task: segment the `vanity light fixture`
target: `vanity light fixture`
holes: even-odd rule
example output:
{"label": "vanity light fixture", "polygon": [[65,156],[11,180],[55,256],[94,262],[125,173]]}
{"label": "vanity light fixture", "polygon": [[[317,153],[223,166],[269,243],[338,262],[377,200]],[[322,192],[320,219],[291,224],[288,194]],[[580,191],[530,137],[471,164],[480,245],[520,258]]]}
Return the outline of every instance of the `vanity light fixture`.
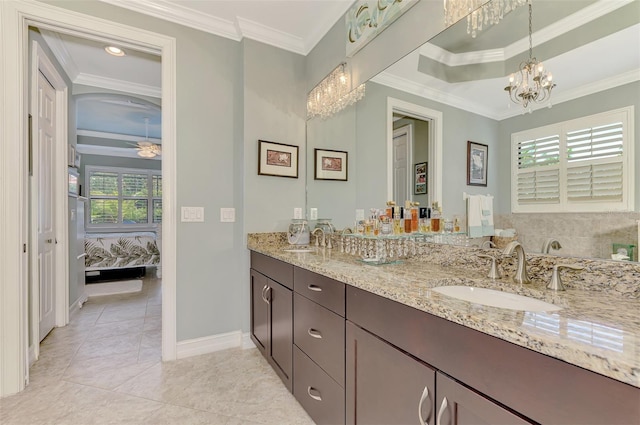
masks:
{"label": "vanity light fixture", "polygon": [[362,99],[365,94],[365,85],[364,83],[353,89],[351,87],[351,78],[349,73],[346,68],[346,63],[341,63],[309,93],[307,101],[307,116],[309,119],[318,116],[322,118],[327,118]]}
{"label": "vanity light fixture", "polygon": [[126,53],[121,49],[115,46],[107,46],[104,48],[107,53],[114,56],[121,57],[126,56]]}
{"label": "vanity light fixture", "polygon": [[[543,64],[533,57],[532,50],[532,0],[528,0],[529,16],[529,59],[520,64],[520,68],[517,72],[510,75],[509,80],[509,84],[504,90],[508,92],[511,100],[515,103],[520,104],[526,109],[531,102],[541,103],[548,100],[551,107],[550,99],[552,89],[556,86],[553,82],[551,72],[545,70]],[[531,112],[531,108],[527,111]]]}
{"label": "vanity light fixture", "polygon": [[148,126],[149,118],[145,118],[145,133],[146,133],[144,141],[137,142],[137,144],[138,156],[145,158],[153,158],[162,154],[161,146],[153,143],[148,140]]}
{"label": "vanity light fixture", "polygon": [[472,39],[476,37],[478,32],[491,25],[498,24],[506,14],[527,3],[527,0],[493,0],[489,2],[486,0],[444,0],[445,27],[449,27],[464,17],[467,16],[467,33],[472,35]]}

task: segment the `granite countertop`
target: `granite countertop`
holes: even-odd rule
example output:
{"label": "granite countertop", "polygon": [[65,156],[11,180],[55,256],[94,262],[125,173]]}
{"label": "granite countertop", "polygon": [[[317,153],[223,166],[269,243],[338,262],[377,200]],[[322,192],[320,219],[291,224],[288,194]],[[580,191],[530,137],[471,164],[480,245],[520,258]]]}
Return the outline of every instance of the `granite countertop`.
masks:
{"label": "granite countertop", "polygon": [[[318,248],[314,253],[293,253],[284,251],[277,238],[263,239],[249,237],[248,245],[249,249],[334,279],[518,345],[567,362],[640,388],[640,299],[622,296],[612,291],[597,291],[571,287],[561,292],[547,290],[542,282],[520,285],[513,283],[509,276],[494,280],[486,278],[488,267],[443,266],[417,258],[406,259],[394,264],[378,265],[365,264],[357,257],[342,253],[337,249]],[[431,288],[449,285],[464,285],[495,289],[527,296],[552,303],[563,308],[556,312],[526,312],[474,304],[437,293]]]}

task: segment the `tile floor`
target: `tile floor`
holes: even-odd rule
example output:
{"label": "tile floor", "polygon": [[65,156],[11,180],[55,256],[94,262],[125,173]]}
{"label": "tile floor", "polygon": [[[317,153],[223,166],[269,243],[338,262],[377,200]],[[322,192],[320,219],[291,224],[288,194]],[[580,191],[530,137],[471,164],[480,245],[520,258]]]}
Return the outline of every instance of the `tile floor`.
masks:
{"label": "tile floor", "polygon": [[41,343],[40,359],[31,366],[31,383],[22,393],[0,399],[0,425],[16,425],[163,424],[181,424],[239,425],[243,424],[304,425],[313,423],[256,349],[232,349],[165,363],[161,363],[161,280],[146,277],[141,293],[97,297],[90,299],[65,328],[55,328]]}

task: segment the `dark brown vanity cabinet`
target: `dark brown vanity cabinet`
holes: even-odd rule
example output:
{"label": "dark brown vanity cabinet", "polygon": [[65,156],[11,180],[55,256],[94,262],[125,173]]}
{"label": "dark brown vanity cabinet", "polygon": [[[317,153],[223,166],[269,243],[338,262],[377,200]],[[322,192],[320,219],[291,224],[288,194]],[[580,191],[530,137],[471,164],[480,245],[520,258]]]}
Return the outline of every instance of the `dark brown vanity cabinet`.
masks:
{"label": "dark brown vanity cabinet", "polygon": [[342,283],[306,270],[294,267],[294,395],[310,416],[319,425],[336,425],[345,423],[345,401],[344,394],[345,366],[345,287]]}
{"label": "dark brown vanity cabinet", "polygon": [[[292,318],[293,310],[292,288],[293,274],[293,266],[283,262],[252,251],[251,256],[252,268],[250,272],[251,286],[251,338],[289,390],[292,391],[293,355],[293,322]],[[274,278],[281,279],[277,282]]]}
{"label": "dark brown vanity cabinet", "polygon": [[350,322],[346,323],[346,348],[347,364],[346,387],[346,424],[399,424],[434,425],[435,421],[436,373],[434,369],[419,361]]}

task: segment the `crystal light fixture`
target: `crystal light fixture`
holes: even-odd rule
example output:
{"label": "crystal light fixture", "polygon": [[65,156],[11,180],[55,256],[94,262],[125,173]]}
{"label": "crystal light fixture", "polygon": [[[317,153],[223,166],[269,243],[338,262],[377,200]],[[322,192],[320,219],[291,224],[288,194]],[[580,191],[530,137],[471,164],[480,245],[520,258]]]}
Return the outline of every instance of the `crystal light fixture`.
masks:
{"label": "crystal light fixture", "polygon": [[467,16],[467,33],[472,35],[472,39],[476,37],[478,32],[491,25],[498,24],[506,14],[525,4],[528,0],[494,0],[487,2],[487,0],[444,0],[445,27],[449,27],[464,17]]}
{"label": "crystal light fixture", "polygon": [[309,93],[307,101],[307,116],[309,119],[318,116],[325,119],[362,99],[365,93],[365,83],[352,90],[350,76],[346,69],[346,63],[341,63]]}
{"label": "crystal light fixture", "polygon": [[520,104],[526,109],[531,102],[541,103],[548,100],[551,107],[550,99],[552,89],[556,86],[553,82],[551,72],[545,70],[543,64],[533,57],[532,50],[532,7],[531,0],[528,1],[529,15],[529,59],[520,64],[520,69],[509,77],[509,84],[505,89],[509,94],[511,100],[515,103]]}

